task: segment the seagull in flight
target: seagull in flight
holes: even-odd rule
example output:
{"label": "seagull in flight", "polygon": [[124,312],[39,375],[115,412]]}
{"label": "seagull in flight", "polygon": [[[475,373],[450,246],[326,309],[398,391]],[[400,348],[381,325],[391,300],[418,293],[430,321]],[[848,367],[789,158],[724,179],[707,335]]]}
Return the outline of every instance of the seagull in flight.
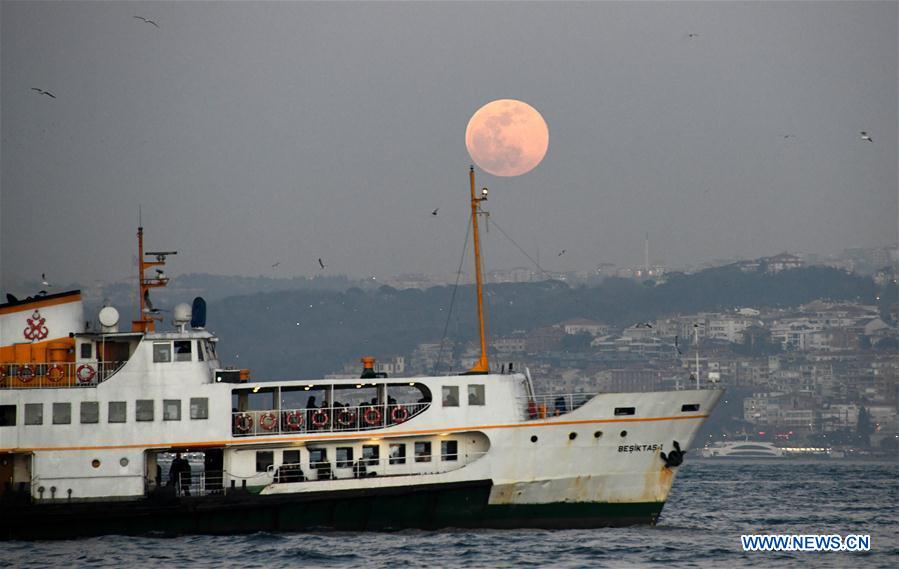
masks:
{"label": "seagull in flight", "polygon": [[791,133],[786,133],[788,134],[784,134],[783,137],[785,139],[795,138],[796,137],[795,135]]}
{"label": "seagull in flight", "polygon": [[42,273],[41,278],[42,279],[41,284],[45,287],[51,288],[53,285],[48,282],[46,278],[45,273]]}
{"label": "seagull in flight", "polygon": [[860,135],[862,140],[869,142],[873,142],[873,140],[869,134],[865,131],[860,131]]}
{"label": "seagull in flight", "polygon": [[160,28],[160,27],[155,21],[139,16],[132,16],[136,19],[138,19],[146,23],[151,24],[158,28]]}
{"label": "seagull in flight", "polygon": [[437,216],[440,208],[439,207],[435,209],[431,212],[432,217],[433,216]]}
{"label": "seagull in flight", "polygon": [[272,268],[277,268],[281,263],[282,262],[278,261],[271,265]]}
{"label": "seagull in flight", "polygon": [[318,258],[318,262],[320,266],[320,267],[323,271],[326,267],[326,266],[323,261],[322,258]]}
{"label": "seagull in flight", "polygon": [[56,99],[56,96],[54,95],[50,92],[39,88],[33,87],[30,89],[40,94],[42,94],[50,97]]}
{"label": "seagull in flight", "polygon": [[561,256],[565,254],[566,253],[566,249],[562,249],[558,254],[557,256]]}
{"label": "seagull in flight", "polygon": [[694,39],[699,37],[699,34],[697,33],[691,33],[693,32],[689,33],[688,32],[687,37],[690,39]]}

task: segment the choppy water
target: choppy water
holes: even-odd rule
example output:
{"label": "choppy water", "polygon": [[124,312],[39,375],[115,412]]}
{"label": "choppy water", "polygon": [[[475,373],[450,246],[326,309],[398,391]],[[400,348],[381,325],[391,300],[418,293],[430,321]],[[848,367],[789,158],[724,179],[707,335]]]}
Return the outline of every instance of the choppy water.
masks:
{"label": "choppy water", "polygon": [[[216,567],[263,568],[296,566],[389,568],[416,567],[638,567],[665,564],[671,567],[795,567],[801,564],[813,567],[899,567],[899,462],[729,462],[694,461],[685,463],[658,526],[611,529],[554,531],[451,530],[435,532],[411,531],[392,533],[259,534],[225,537],[191,536],[171,539],[147,537],[137,538],[112,536],[63,542],[0,542],[0,567]],[[780,553],[742,552],[739,535],[752,532],[769,533],[871,534],[873,551],[866,553]]]}

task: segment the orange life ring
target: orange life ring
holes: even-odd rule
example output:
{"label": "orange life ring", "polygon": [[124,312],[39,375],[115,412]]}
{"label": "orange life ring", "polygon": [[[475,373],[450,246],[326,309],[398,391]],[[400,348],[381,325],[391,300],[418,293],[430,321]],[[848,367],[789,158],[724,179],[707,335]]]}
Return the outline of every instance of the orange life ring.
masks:
{"label": "orange life ring", "polygon": [[304,421],[304,413],[297,411],[291,411],[287,413],[286,412],[284,421],[285,425],[288,430],[297,431],[301,429],[303,425]]}
{"label": "orange life ring", "polygon": [[373,426],[380,425],[382,418],[382,414],[380,409],[376,407],[370,407],[365,410],[363,415],[363,419],[367,426]]}
{"label": "orange life ring", "polygon": [[34,379],[35,375],[35,369],[33,365],[29,364],[24,364],[18,367],[16,374],[19,380],[23,383],[29,383]]}
{"label": "orange life ring", "polygon": [[244,434],[248,433],[253,427],[253,418],[249,414],[245,413],[240,413],[234,416],[234,430],[239,433]]}
{"label": "orange life ring", "polygon": [[54,363],[49,368],[47,373],[47,377],[49,381],[53,383],[57,383],[62,380],[65,376],[65,370],[61,365]]}
{"label": "orange life ring", "polygon": [[274,413],[268,412],[260,415],[260,425],[263,429],[267,431],[271,431],[277,427],[278,423],[277,415]]}
{"label": "orange life ring", "polygon": [[335,419],[337,424],[342,427],[348,427],[354,424],[356,417],[354,413],[348,409],[341,409],[337,414]]}
{"label": "orange life ring", "polygon": [[410,414],[408,410],[404,405],[398,405],[391,410],[391,418],[393,422],[397,424],[402,423],[408,420]]}
{"label": "orange life ring", "polygon": [[328,413],[323,409],[319,409],[312,413],[311,420],[314,427],[318,428],[322,428],[328,425],[329,419]]}
{"label": "orange life ring", "polygon": [[76,376],[80,383],[88,383],[93,380],[96,372],[92,366],[88,364],[82,364],[77,368],[76,372]]}

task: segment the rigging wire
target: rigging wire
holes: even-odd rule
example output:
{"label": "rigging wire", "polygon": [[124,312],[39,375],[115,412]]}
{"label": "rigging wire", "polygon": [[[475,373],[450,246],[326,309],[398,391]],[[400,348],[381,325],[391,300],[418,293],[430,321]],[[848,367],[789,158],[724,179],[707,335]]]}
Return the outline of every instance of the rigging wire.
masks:
{"label": "rigging wire", "polygon": [[543,273],[548,276],[550,273],[541,267],[538,262],[533,259],[514,239],[512,239],[494,219],[493,224],[500,232],[504,236],[529,260]]}
{"label": "rigging wire", "polygon": [[464,262],[467,250],[467,245],[472,225],[470,219],[467,227],[463,249],[452,292],[451,299],[446,321],[440,343],[440,348],[438,353],[438,357],[433,369],[432,375],[436,375],[440,365],[442,358],[444,343],[446,338],[449,325],[458,288]]}

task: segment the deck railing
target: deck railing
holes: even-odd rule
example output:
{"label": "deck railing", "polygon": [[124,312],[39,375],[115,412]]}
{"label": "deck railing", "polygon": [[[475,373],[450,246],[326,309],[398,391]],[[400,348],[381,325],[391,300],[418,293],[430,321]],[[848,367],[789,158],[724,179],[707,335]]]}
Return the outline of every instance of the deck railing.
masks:
{"label": "deck railing", "polygon": [[54,362],[4,363],[0,364],[0,389],[70,388],[86,388],[95,387],[116,373],[126,363],[122,361],[108,361],[104,362]]}
{"label": "deck railing", "polygon": [[523,418],[527,420],[538,419],[562,415],[570,412],[582,406],[588,401],[598,394],[577,393],[575,394],[553,394],[537,395],[525,397],[519,397],[520,406],[523,412]]}
{"label": "deck railing", "polygon": [[394,403],[380,405],[346,406],[296,409],[262,410],[245,411],[232,413],[232,435],[237,436],[259,436],[281,434],[290,434],[373,430],[401,424],[416,416],[429,407],[431,403],[413,403],[399,404]]}

